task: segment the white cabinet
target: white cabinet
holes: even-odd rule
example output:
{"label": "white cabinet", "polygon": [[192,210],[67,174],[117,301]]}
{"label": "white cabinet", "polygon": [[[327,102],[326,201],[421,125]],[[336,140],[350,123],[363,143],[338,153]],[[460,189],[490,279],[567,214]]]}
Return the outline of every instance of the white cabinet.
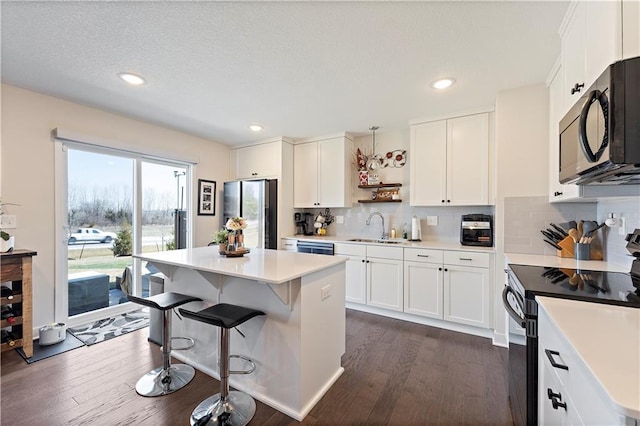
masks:
{"label": "white cabinet", "polygon": [[489,144],[490,140],[489,113],[483,113],[437,121],[411,125],[410,156],[410,204],[414,206],[457,205],[489,205]]}
{"label": "white cabinet", "polygon": [[566,201],[580,197],[580,188],[576,185],[564,185],[559,182],[559,168],[560,164],[559,151],[559,123],[563,113],[565,97],[563,93],[562,66],[559,67],[555,73],[549,85],[549,118],[550,122],[549,131],[549,202],[555,202]]}
{"label": "white cabinet", "polygon": [[385,247],[335,243],[334,250],[336,255],[344,255],[349,257],[346,266],[346,301],[402,312],[403,307],[403,249],[399,247]]}
{"label": "white cabinet", "polygon": [[627,418],[616,412],[609,396],[567,339],[556,326],[544,309],[538,308],[538,408],[539,424],[551,424],[572,425],[576,424],[595,425],[611,425],[634,424],[634,420]]}
{"label": "white cabinet", "polygon": [[404,312],[421,316],[439,319],[443,319],[443,252],[438,250],[421,249],[413,248],[406,248],[404,254]]}
{"label": "white cabinet", "polygon": [[484,328],[490,328],[491,324],[490,299],[490,255],[485,253],[446,251],[444,255],[444,320]]}
{"label": "white cabinet", "polygon": [[281,241],[281,246],[280,246],[282,250],[291,251],[297,251],[297,239],[291,238],[282,238]]}
{"label": "white cabinet", "polygon": [[560,30],[562,41],[563,91],[565,108],[562,115],[582,96],[589,87],[608,65],[622,58],[622,1],[582,1],[572,4],[564,22],[565,26]]}
{"label": "white cabinet", "polygon": [[230,151],[232,165],[235,169],[235,175],[232,169],[232,175],[236,179],[256,179],[260,178],[277,177],[280,175],[281,161],[281,146],[279,142],[271,142],[234,149]]}
{"label": "white cabinet", "polygon": [[350,169],[351,138],[344,136],[299,143],[294,146],[294,207],[299,208],[330,207],[351,207],[351,177],[352,173]]}
{"label": "white cabinet", "polygon": [[398,311],[403,311],[403,249],[399,247],[388,247],[368,246],[366,263],[367,267],[367,305]]}
{"label": "white cabinet", "polygon": [[345,301],[354,303],[366,304],[367,300],[367,278],[366,255],[366,245],[343,244],[337,243],[333,245],[335,255],[340,255],[348,257],[345,268]]}

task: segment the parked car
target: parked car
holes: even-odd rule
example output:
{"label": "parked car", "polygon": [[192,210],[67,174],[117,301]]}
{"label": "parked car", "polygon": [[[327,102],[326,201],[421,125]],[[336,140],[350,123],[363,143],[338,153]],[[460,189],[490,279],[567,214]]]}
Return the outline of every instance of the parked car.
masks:
{"label": "parked car", "polygon": [[116,233],[103,231],[99,229],[93,228],[79,228],[74,232],[70,234],[68,241],[69,244],[73,244],[83,242],[93,242],[110,243],[117,237]]}

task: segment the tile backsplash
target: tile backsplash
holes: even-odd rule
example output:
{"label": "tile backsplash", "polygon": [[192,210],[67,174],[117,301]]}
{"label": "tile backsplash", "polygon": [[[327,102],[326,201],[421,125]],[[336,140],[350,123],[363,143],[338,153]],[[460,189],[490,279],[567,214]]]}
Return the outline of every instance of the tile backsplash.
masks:
{"label": "tile backsplash", "polygon": [[[385,203],[367,204],[363,203],[350,208],[338,208],[330,209],[333,216],[344,216],[344,224],[333,223],[327,229],[328,235],[350,236],[364,238],[379,238],[382,234],[381,220],[377,217],[371,220],[371,225],[367,226],[366,221],[371,213],[377,211],[385,217],[385,232],[390,232],[391,227],[395,226],[398,237],[402,237],[402,229],[405,224],[408,228],[409,236],[411,231],[411,222],[414,215],[421,220],[422,240],[459,241],[461,216],[465,214],[475,213],[494,215],[494,208],[490,206],[444,207],[412,207],[405,203]],[[438,225],[427,225],[427,216],[436,216]],[[325,209],[307,209],[303,211],[316,214]]]}
{"label": "tile backsplash", "polygon": [[556,250],[544,242],[540,230],[545,229],[552,223],[556,224],[573,220],[597,220],[597,203],[560,203],[550,204],[546,196],[538,197],[505,197],[504,240],[504,251],[516,253],[556,255]]}
{"label": "tile backsplash", "polygon": [[543,237],[540,232],[552,223],[566,222],[572,220],[594,220],[600,223],[604,222],[610,213],[614,213],[619,217],[624,217],[626,222],[624,235],[620,235],[617,228],[611,228],[603,227],[596,235],[594,242],[595,247],[602,250],[605,260],[616,264],[630,266],[632,259],[626,249],[625,235],[640,227],[640,197],[635,197],[620,199],[601,200],[597,202],[561,203],[550,204],[546,196],[540,197],[509,197],[505,199],[504,252],[556,255],[555,249],[543,242]]}

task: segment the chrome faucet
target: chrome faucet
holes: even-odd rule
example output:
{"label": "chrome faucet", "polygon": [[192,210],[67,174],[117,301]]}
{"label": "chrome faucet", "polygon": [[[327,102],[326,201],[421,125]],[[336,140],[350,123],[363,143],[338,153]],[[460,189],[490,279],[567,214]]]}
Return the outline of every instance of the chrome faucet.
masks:
{"label": "chrome faucet", "polygon": [[374,216],[378,216],[381,218],[382,224],[382,239],[388,239],[389,235],[386,231],[385,225],[385,221],[383,215],[379,212],[372,212],[369,216],[366,221],[366,225],[369,226],[371,222],[371,220]]}

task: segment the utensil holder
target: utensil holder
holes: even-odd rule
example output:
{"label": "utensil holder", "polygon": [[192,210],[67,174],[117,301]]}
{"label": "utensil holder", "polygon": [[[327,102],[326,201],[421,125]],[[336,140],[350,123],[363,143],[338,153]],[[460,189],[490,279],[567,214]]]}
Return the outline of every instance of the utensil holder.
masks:
{"label": "utensil holder", "polygon": [[574,251],[575,259],[578,260],[591,260],[591,244],[585,243],[576,243],[574,247]]}

